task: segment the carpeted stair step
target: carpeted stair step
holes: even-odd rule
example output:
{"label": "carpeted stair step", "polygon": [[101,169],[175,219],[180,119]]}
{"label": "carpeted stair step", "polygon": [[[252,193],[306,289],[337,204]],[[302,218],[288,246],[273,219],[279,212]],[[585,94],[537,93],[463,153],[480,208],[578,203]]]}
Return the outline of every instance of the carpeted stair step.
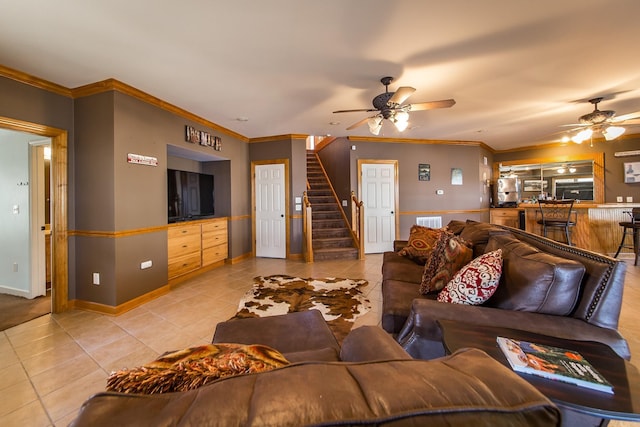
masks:
{"label": "carpeted stair step", "polygon": [[351,239],[351,233],[349,229],[345,228],[321,228],[313,230],[313,239],[320,238],[318,239],[327,238],[347,238]]}
{"label": "carpeted stair step", "polygon": [[317,220],[312,218],[312,225],[313,229],[339,228],[344,228],[344,222],[342,218],[337,219],[321,219]]}
{"label": "carpeted stair step", "polygon": [[322,249],[314,250],[314,261],[332,260],[341,259],[358,259],[358,250],[355,248],[333,248],[331,249]]}
{"label": "carpeted stair step", "polygon": [[321,212],[317,211],[312,212],[312,221],[319,220],[339,220],[340,222],[338,226],[340,228],[344,227],[344,223],[342,215],[340,211],[325,211]]}
{"label": "carpeted stair step", "polygon": [[318,212],[331,211],[335,211],[339,212],[340,208],[338,204],[334,202],[335,203],[312,203],[312,207],[313,211]]}
{"label": "carpeted stair step", "polygon": [[313,206],[320,204],[325,205],[329,204],[336,205],[335,198],[331,196],[310,196],[309,200]]}
{"label": "carpeted stair step", "polygon": [[312,243],[314,251],[317,249],[346,248],[353,248],[353,242],[351,237],[335,237],[333,238],[314,238]]}

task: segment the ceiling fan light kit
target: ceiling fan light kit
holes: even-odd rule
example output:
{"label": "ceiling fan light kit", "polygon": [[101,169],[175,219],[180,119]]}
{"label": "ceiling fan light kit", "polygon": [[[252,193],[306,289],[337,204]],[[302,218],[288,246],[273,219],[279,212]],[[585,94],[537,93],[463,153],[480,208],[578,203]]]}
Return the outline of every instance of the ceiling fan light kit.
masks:
{"label": "ceiling fan light kit", "polygon": [[[579,126],[588,126],[570,138],[574,142],[580,144],[585,141],[591,139],[595,133],[599,133],[604,137],[606,141],[612,141],[624,134],[626,130],[624,127],[615,125],[616,123],[635,118],[634,116],[639,113],[633,113],[626,116],[619,117],[615,117],[615,111],[611,110],[598,110],[598,104],[604,99],[600,97],[588,100],[594,106],[594,111],[579,117]],[[593,139],[591,141],[593,146]],[[581,129],[579,128],[573,130]]]}
{"label": "ceiling fan light kit", "polygon": [[337,110],[332,113],[361,112],[376,112],[375,115],[361,120],[348,127],[347,130],[351,130],[367,123],[371,134],[379,135],[384,118],[393,123],[397,130],[401,132],[407,129],[409,121],[409,111],[416,111],[439,108],[449,108],[455,104],[455,100],[451,99],[418,103],[414,104],[402,104],[417,90],[412,87],[400,87],[394,92],[389,92],[389,84],[393,81],[393,77],[383,77],[380,81],[385,87],[385,92],[376,96],[372,101],[374,109]]}

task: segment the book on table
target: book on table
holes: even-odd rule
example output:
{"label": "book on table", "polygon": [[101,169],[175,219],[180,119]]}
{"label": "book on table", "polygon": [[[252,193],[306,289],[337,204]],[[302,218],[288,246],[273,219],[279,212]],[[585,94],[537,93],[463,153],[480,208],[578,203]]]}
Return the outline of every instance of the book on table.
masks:
{"label": "book on table", "polygon": [[535,375],[554,380],[562,381],[599,391],[613,393],[613,386],[586,360],[577,352],[552,346],[542,345],[520,340],[512,339],[498,336],[497,340],[498,344],[514,371]]}

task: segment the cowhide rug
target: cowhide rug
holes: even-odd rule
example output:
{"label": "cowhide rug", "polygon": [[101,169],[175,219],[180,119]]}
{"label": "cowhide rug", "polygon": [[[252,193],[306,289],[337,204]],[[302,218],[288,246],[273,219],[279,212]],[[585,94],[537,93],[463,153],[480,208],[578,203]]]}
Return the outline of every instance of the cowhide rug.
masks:
{"label": "cowhide rug", "polygon": [[354,320],[371,310],[371,304],[364,296],[359,288],[366,285],[368,281],[339,278],[327,278],[319,279],[294,277],[285,275],[264,276],[254,277],[254,286],[244,295],[239,304],[239,310],[234,318],[264,317],[314,309],[319,310],[340,343],[352,328]]}

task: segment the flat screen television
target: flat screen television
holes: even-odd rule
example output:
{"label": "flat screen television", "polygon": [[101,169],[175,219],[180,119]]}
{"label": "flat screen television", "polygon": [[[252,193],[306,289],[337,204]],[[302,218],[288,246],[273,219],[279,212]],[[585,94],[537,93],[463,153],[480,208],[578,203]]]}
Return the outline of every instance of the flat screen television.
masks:
{"label": "flat screen television", "polygon": [[210,217],[214,216],[215,211],[214,204],[214,176],[207,174],[177,170],[167,169],[168,183],[168,222],[170,223]]}

